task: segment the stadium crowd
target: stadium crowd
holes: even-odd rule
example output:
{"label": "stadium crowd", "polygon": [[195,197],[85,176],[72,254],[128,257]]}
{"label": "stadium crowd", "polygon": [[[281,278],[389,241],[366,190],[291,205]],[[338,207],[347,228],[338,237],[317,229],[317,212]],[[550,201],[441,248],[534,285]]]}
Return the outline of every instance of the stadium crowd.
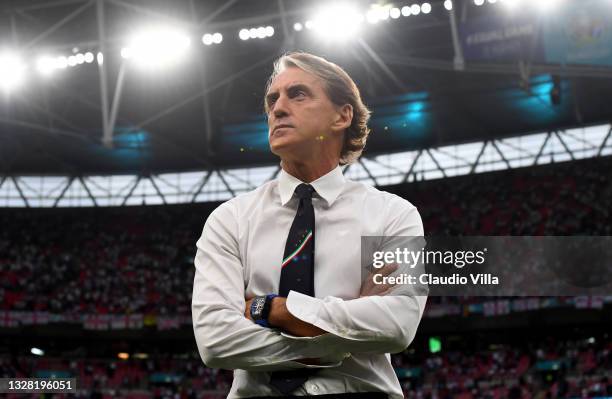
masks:
{"label": "stadium crowd", "polygon": [[393,360],[395,368],[406,368],[419,371],[417,378],[406,379],[402,382],[406,398],[455,398],[460,399],[489,398],[493,399],[504,398],[512,399],[543,398],[580,398],[609,397],[612,393],[612,382],[610,375],[612,368],[612,342],[606,338],[599,342],[591,337],[583,340],[567,340],[549,339],[538,342],[528,342],[523,345],[492,345],[485,350],[455,350],[445,351],[422,358],[410,359],[409,351],[403,356],[395,356]]}
{"label": "stadium crowd", "polygon": [[430,181],[421,181],[414,184],[394,186],[385,189],[406,198],[417,206],[423,219],[426,235],[461,235],[465,236],[480,235],[510,236],[569,235],[612,235],[612,212],[608,204],[612,203],[612,180],[610,174],[612,160],[604,158],[578,161],[568,163],[517,169]]}
{"label": "stadium crowd", "polygon": [[[207,216],[218,204],[214,203],[157,207],[97,209],[56,209],[0,210],[0,310],[33,311],[78,315],[83,314],[121,314],[190,315],[191,285],[193,280],[195,245]],[[563,164],[520,169],[439,180],[384,188],[408,199],[419,208],[427,235],[612,235],[612,213],[606,204],[612,203],[612,184],[609,173],[612,162],[604,158]]]}
{"label": "stadium crowd", "polygon": [[[523,345],[515,344],[489,344],[483,348],[465,348],[445,350],[435,353],[420,353],[410,350],[392,357],[392,361],[402,385],[406,398],[450,398],[465,399],[480,398],[503,399],[560,398],[584,398],[609,397],[612,393],[612,341],[603,337],[561,340],[549,338]],[[65,357],[56,358],[21,357],[12,359],[0,357],[0,377],[22,377],[49,374],[77,378],[80,393],[73,397],[92,397],[107,398],[119,396],[134,399],[157,398],[200,398],[213,399],[225,397],[232,380],[232,372],[206,368],[199,359],[197,353],[187,355],[125,360],[96,358],[90,359]]]}

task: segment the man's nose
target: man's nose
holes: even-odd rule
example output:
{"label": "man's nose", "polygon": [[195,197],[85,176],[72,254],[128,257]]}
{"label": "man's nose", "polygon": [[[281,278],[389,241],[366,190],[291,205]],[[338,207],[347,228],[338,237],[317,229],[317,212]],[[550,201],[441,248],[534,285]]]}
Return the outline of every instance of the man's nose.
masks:
{"label": "man's nose", "polygon": [[274,103],[272,111],[275,118],[280,118],[284,117],[288,115],[288,102],[286,97],[282,95],[278,97],[278,98]]}

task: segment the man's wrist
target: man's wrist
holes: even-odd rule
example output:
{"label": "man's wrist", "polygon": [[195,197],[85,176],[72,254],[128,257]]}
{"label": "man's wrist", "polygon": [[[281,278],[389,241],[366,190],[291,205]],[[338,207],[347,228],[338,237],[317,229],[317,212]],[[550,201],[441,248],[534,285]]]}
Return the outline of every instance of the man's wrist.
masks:
{"label": "man's wrist", "polygon": [[267,294],[269,295],[256,297],[252,302],[250,308],[250,315],[254,322],[259,325],[263,327],[270,327],[269,318],[271,307],[271,303],[273,299],[278,296],[275,294]]}
{"label": "man's wrist", "polygon": [[272,299],[270,303],[270,311],[268,317],[268,322],[270,326],[283,329],[284,326],[287,319],[287,315],[288,311],[286,307],[286,298],[278,296]]}

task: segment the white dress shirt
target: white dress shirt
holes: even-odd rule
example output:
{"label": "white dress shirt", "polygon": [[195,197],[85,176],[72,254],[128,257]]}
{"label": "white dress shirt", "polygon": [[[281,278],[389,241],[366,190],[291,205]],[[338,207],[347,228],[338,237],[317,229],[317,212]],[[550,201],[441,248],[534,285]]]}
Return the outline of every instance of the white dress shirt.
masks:
{"label": "white dress shirt", "polygon": [[[426,296],[395,295],[359,297],[361,285],[361,236],[423,236],[423,227],[419,213],[413,205],[400,197],[363,184],[344,179],[340,166],[311,183],[316,191],[312,200],[315,212],[315,298],[293,291],[288,294],[286,307],[293,316],[329,332],[317,337],[297,337],[255,324],[244,316],[246,298],[278,292],[282,261],[286,240],[298,206],[298,198],[292,194],[301,181],[282,170],[278,178],[224,203],[213,211],[206,222],[197,246],[192,304],[193,327],[200,355],[207,366],[235,370],[229,398],[280,395],[268,384],[270,371],[309,367],[321,369],[292,395],[314,395],[351,392],[385,392],[392,398],[403,398],[402,390],[390,361],[390,353],[402,352],[413,340],[426,303]],[[321,366],[308,366],[296,361],[303,358],[320,358]]]}

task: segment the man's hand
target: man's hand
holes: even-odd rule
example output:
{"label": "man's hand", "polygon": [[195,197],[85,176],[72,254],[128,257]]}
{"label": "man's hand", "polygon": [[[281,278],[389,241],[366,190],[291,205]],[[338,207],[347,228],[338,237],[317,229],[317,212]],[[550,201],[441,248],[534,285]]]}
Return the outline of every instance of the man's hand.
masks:
{"label": "man's hand", "polygon": [[[293,316],[286,308],[286,298],[282,297],[276,297],[272,299],[270,312],[268,318],[268,322],[271,327],[275,327],[295,336],[306,337],[312,337],[324,334],[327,332],[311,324],[305,322]],[[254,298],[247,298],[245,306],[244,316],[251,321],[253,320],[250,313],[251,304]]]}
{"label": "man's hand", "polygon": [[394,288],[396,284],[376,284],[374,281],[374,277],[377,273],[384,277],[388,276],[394,272],[398,269],[398,264],[388,264],[383,267],[379,269],[374,269],[366,278],[362,283],[360,291],[360,297],[373,296],[382,296],[386,295]]}
{"label": "man's hand", "polygon": [[[272,321],[273,317],[272,313],[274,312],[274,317],[279,318],[283,317],[288,320],[285,322],[290,322],[289,317],[295,319],[294,325],[289,327],[286,331],[297,336],[317,336],[327,332],[302,321],[292,316],[288,311],[284,305],[287,299],[282,297],[277,297],[272,300],[271,306],[272,306],[268,320],[269,324],[272,326],[281,328],[278,326],[274,325]],[[308,365],[320,365],[320,360],[316,358],[305,358],[296,360],[297,362]],[[254,296],[246,301],[244,314],[247,319],[253,321],[250,313],[250,309]],[[283,315],[283,307],[287,315]]]}

